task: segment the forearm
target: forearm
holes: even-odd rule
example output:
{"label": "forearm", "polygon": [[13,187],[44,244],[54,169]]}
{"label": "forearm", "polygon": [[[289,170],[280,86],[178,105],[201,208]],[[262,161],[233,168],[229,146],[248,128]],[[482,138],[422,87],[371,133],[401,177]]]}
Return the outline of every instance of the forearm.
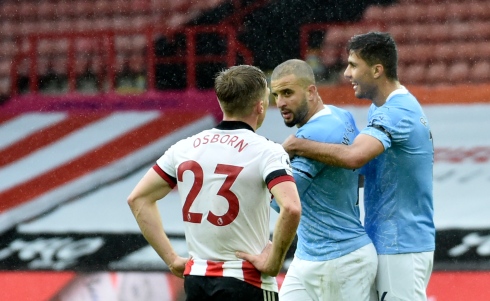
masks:
{"label": "forearm", "polygon": [[290,214],[283,211],[285,210],[281,210],[277,221],[275,226],[274,231],[272,242],[272,248],[270,261],[273,263],[281,263],[277,265],[278,273],[284,261],[286,255],[294,239],[296,234],[297,226],[299,223],[300,216],[295,214]]}
{"label": "forearm", "polygon": [[290,140],[288,145],[286,146],[289,153],[292,153],[298,156],[305,157],[328,165],[352,169],[361,167],[363,163],[358,163],[348,145],[323,143],[305,139],[296,138]]}
{"label": "forearm", "polygon": [[144,237],[157,253],[164,261],[168,266],[172,266],[173,263],[178,256],[174,250],[167,236],[164,231],[157,205],[156,203],[147,203],[142,201],[140,202],[136,201],[132,204],[129,204]]}

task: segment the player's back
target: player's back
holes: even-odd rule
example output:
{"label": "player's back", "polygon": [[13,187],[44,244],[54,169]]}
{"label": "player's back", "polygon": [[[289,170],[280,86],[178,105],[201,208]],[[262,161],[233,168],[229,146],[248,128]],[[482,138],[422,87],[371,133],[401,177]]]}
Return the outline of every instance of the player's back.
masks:
{"label": "player's back", "polygon": [[254,133],[251,129],[243,128],[224,127],[207,130],[177,143],[172,151],[173,164],[177,175],[177,183],[183,206],[183,217],[190,256],[196,258],[215,261],[237,260],[234,252],[238,250],[253,254],[259,254],[269,241],[270,194],[264,179],[272,170],[271,160],[279,160],[285,153],[281,146]]}

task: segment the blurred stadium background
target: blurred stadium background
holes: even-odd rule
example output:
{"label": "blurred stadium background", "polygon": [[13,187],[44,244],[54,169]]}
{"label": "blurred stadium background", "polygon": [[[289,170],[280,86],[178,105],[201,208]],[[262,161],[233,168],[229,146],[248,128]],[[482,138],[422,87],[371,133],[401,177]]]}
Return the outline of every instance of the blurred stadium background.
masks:
{"label": "blurred stadium background", "polygon": [[[243,63],[256,65],[268,73],[279,63],[289,58],[301,58],[310,63],[316,73],[323,101],[347,108],[353,112],[360,128],[365,125],[368,101],[355,99],[351,86],[341,77],[346,59],[345,44],[352,35],[372,30],[389,31],[399,45],[399,78],[424,104],[434,133],[436,151],[434,177],[435,214],[437,233],[436,267],[428,289],[430,301],[490,300],[490,204],[487,191],[490,180],[490,133],[490,2],[486,0],[368,0],[358,1],[304,0],[1,0],[0,5],[0,288],[0,300],[170,300],[183,300],[182,281],[168,273],[168,269],[142,238],[126,204],[126,197],[142,175],[165,150],[177,140],[214,125],[221,117],[212,87],[214,74],[224,67]],[[178,197],[174,191],[160,206],[165,226],[180,253],[186,254],[182,222],[175,213],[179,211]],[[295,130],[285,127],[276,109],[271,107],[260,133],[278,143]]]}

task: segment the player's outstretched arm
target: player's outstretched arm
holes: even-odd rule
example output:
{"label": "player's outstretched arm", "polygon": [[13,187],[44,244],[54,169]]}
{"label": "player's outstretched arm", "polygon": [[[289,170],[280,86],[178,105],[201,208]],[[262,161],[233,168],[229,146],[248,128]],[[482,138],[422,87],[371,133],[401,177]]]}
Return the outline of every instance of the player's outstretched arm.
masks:
{"label": "player's outstretched arm", "polygon": [[293,135],[290,136],[281,144],[291,157],[295,155],[312,159],[328,165],[351,169],[358,169],[384,151],[384,146],[379,140],[371,136],[363,134],[359,134],[354,140],[351,145],[323,143],[305,139],[297,138]]}
{"label": "player's outstretched arm", "polygon": [[291,181],[287,181],[278,184],[272,187],[271,191],[276,201],[280,208],[279,216],[275,226],[272,243],[268,244],[261,254],[255,255],[249,254],[242,252],[237,252],[236,257],[249,261],[260,271],[271,276],[276,276],[280,271],[284,261],[287,252],[295,236],[300,219],[301,213],[301,206],[299,197],[295,183]]}
{"label": "player's outstretched arm", "polygon": [[177,276],[183,278],[183,274],[186,263],[188,259],[178,256],[171,244],[164,230],[161,220],[160,214],[156,202],[168,194],[172,189],[168,183],[164,180],[152,169],[150,169],[132,191],[128,198],[128,203],[135,218],[145,238],[169,267],[172,273]]}

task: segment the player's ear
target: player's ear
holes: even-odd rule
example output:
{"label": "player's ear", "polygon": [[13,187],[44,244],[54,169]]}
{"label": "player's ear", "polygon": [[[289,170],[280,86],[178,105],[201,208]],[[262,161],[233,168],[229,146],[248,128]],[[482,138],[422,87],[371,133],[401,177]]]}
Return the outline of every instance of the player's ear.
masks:
{"label": "player's ear", "polygon": [[373,76],[374,78],[378,78],[384,73],[384,69],[383,65],[379,64],[375,64],[372,68]]}
{"label": "player's ear", "polygon": [[264,104],[264,100],[259,100],[261,101],[258,101],[255,107],[256,107],[256,110],[257,114],[262,114],[264,112],[265,108]]}
{"label": "player's ear", "polygon": [[316,85],[312,85],[314,84],[307,86],[308,99],[311,100],[315,97],[317,93],[317,89]]}

